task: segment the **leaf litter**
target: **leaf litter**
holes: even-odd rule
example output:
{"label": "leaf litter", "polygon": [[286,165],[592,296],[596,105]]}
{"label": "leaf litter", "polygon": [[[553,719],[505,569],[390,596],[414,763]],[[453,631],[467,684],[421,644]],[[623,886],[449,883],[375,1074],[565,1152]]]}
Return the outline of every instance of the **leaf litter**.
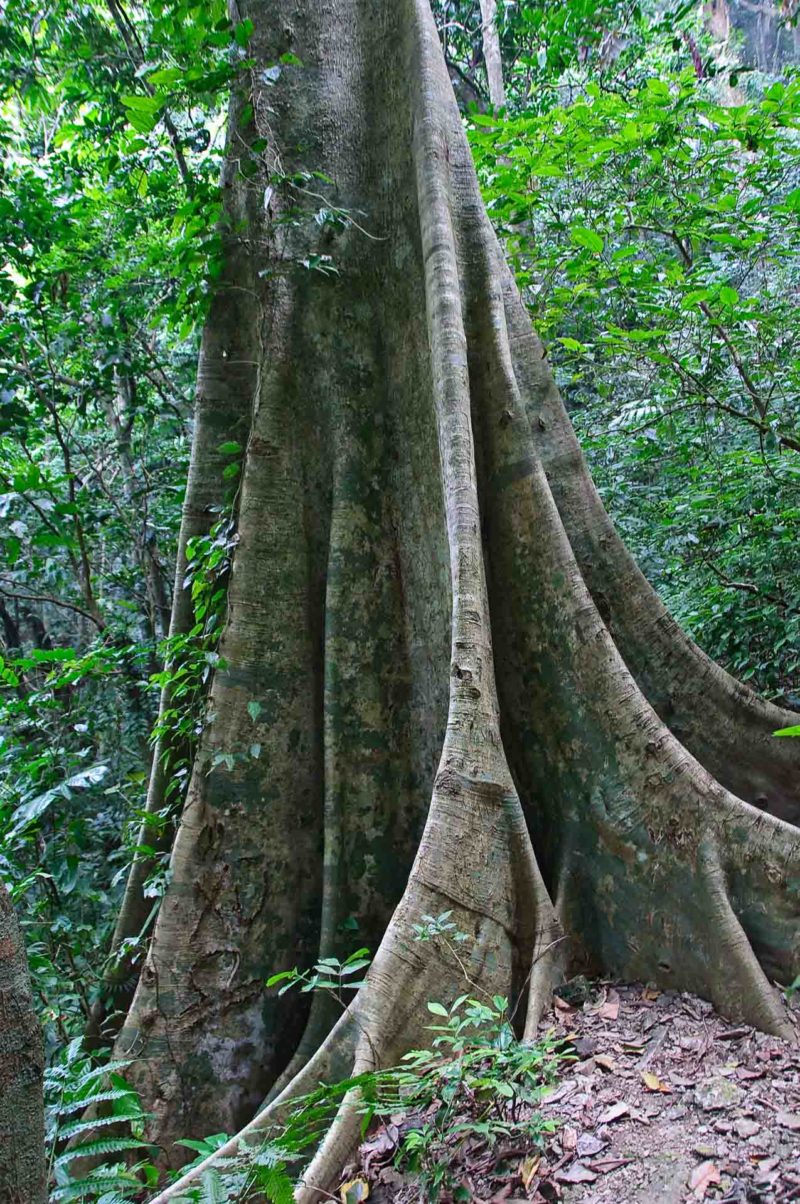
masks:
{"label": "leaf litter", "polygon": [[[542,1116],[558,1125],[537,1147],[488,1151],[485,1144],[454,1133],[453,1154],[458,1176],[439,1196],[439,1204],[488,1204],[563,1201],[568,1204],[686,1204],[701,1200],[727,1204],[787,1204],[800,1201],[800,1047],[720,1018],[709,1003],[688,994],[645,986],[606,983],[594,988],[582,1002],[556,995],[540,1026],[541,1034],[568,1040],[573,1057],[541,1105]],[[398,1116],[374,1123],[347,1175],[368,1186],[371,1204],[428,1204],[410,1175],[401,1175],[391,1163],[398,1145]],[[800,1032],[800,1011],[796,1003],[791,1014]]]}

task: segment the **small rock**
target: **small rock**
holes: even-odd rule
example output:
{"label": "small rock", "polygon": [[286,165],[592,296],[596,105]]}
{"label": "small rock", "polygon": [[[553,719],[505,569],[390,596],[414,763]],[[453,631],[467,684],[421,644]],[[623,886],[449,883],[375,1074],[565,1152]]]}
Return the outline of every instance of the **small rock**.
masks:
{"label": "small rock", "polygon": [[726,1110],[733,1107],[740,1102],[743,1092],[735,1083],[721,1076],[716,1076],[698,1084],[694,1093],[697,1104],[705,1111],[711,1111]]}
{"label": "small rock", "polygon": [[733,1126],[734,1131],[739,1137],[747,1139],[756,1135],[760,1130],[760,1126],[755,1121],[743,1118],[736,1121]]}
{"label": "small rock", "polygon": [[664,1118],[669,1121],[675,1121],[683,1118],[687,1115],[688,1109],[683,1105],[678,1105],[671,1107],[664,1112]]}
{"label": "small rock", "polygon": [[579,1058],[583,1059],[591,1057],[597,1049],[598,1043],[595,1039],[587,1037],[576,1037],[569,1043]]}

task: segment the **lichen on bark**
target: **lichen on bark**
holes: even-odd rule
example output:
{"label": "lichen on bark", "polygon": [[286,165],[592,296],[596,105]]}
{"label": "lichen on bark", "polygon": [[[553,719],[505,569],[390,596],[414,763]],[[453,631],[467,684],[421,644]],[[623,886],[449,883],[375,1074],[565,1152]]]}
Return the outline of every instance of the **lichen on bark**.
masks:
{"label": "lichen on bark", "polygon": [[[787,1022],[771,980],[787,981],[799,968],[800,831],[769,811],[797,817],[797,755],[770,744],[766,730],[786,717],[739,688],[676,631],[617,539],[593,489],[538,339],[532,331],[486,214],[426,0],[249,0],[240,11],[254,23],[253,121],[233,129],[238,156],[258,137],[268,144],[257,173],[229,184],[229,211],[249,215],[231,234],[243,279],[225,278],[258,330],[228,619],[219,649],[228,668],[218,673],[145,969],[119,1042],[168,1161],[182,1161],[174,1139],[246,1126],[277,1081],[283,1092],[246,1130],[249,1137],[308,1083],[394,1060],[421,1035],[427,1000],[453,998],[462,983],[432,945],[411,940],[411,924],[447,909],[470,939],[470,978],[491,994],[528,990],[528,1033],[556,976],[572,968],[638,977],[698,991],[731,1016],[786,1034]],[[319,1008],[310,1017],[264,990],[268,973],[347,952],[353,940],[377,949],[366,985],[328,1038],[332,1017]],[[356,1135],[356,1117],[347,1104],[309,1169],[301,1199],[329,1189]],[[262,68],[291,52],[278,77]]]}

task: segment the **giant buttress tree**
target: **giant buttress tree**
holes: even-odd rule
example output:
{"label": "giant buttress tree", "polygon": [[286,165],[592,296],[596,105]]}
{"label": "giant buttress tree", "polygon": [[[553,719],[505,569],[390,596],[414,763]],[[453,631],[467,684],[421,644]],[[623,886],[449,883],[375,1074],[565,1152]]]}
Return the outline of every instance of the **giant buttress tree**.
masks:
{"label": "giant buttress tree", "polygon": [[[238,17],[252,25],[252,93],[232,103],[226,271],[206,333],[186,522],[198,522],[198,498],[215,495],[213,447],[245,424],[236,549],[218,669],[149,953],[119,1043],[169,1162],[182,1161],[173,1139],[247,1125],[269,1092],[275,1099],[246,1130],[252,1134],[287,1099],[315,1082],[394,1060],[421,1036],[427,1000],[455,995],[461,976],[435,946],[413,941],[411,924],[446,910],[463,933],[469,978],[488,992],[527,996],[529,1034],[555,976],[575,967],[694,990],[734,1017],[779,1034],[791,1032],[772,980],[785,982],[800,969],[800,845],[796,743],[770,736],[793,720],[729,678],[676,629],[616,535],[594,489],[551,375],[485,212],[427,0],[245,0]],[[264,990],[269,972],[348,952],[355,941],[378,950],[365,985],[342,1020]],[[348,1103],[309,1169],[306,1183],[329,1188],[357,1134],[357,1117]]]}

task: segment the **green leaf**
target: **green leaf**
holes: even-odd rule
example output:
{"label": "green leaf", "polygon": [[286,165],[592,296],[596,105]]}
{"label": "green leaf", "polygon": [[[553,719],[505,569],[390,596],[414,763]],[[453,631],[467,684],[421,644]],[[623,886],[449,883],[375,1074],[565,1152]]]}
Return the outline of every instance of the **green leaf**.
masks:
{"label": "green leaf", "polygon": [[731,308],[737,304],[739,300],[739,295],[737,290],[728,286],[722,286],[719,291],[719,298],[722,305],[726,308]]}
{"label": "green leaf", "polygon": [[250,717],[253,722],[256,722],[262,712],[262,706],[260,702],[256,700],[250,700],[247,705],[247,710]]}
{"label": "green leaf", "polygon": [[293,1204],[294,1196],[294,1185],[284,1170],[279,1166],[256,1166],[256,1176],[260,1187],[264,1189],[265,1194],[272,1204]]}
{"label": "green leaf", "polygon": [[76,1145],[56,1158],[54,1165],[58,1167],[63,1167],[76,1158],[91,1157],[97,1156],[102,1157],[108,1154],[143,1148],[147,1146],[145,1142],[132,1138],[102,1138],[97,1140]]}
{"label": "green leaf", "polygon": [[595,254],[601,253],[604,248],[604,241],[602,237],[594,231],[586,227],[580,226],[573,226],[570,230],[572,241],[577,245],[585,248]]}
{"label": "green leaf", "polygon": [[772,735],[779,737],[800,737],[800,725],[795,725],[774,731]]}
{"label": "green leaf", "polygon": [[242,450],[242,445],[235,441],[228,441],[221,444],[217,449],[220,454],[225,455],[234,455],[240,453]]}
{"label": "green leaf", "polygon": [[134,111],[151,114],[158,112],[164,103],[164,97],[157,95],[153,96],[133,94],[129,94],[120,96],[121,103],[127,108]]}
{"label": "green leaf", "polygon": [[167,84],[168,85],[181,82],[184,78],[184,70],[177,68],[165,68],[159,69],[151,73],[148,77],[150,84],[155,85]]}
{"label": "green leaf", "polygon": [[296,967],[293,969],[277,973],[269,977],[266,982],[266,987],[271,987],[279,983],[288,979],[295,979],[298,975],[298,971]]}
{"label": "green leaf", "polygon": [[254,25],[252,19],[246,18],[237,24],[234,30],[234,38],[237,44],[242,48],[246,47],[251,37],[254,30]]}
{"label": "green leaf", "polygon": [[437,1002],[428,1002],[427,1007],[428,1011],[435,1015],[442,1017],[448,1017],[448,1011],[443,1005]]}

